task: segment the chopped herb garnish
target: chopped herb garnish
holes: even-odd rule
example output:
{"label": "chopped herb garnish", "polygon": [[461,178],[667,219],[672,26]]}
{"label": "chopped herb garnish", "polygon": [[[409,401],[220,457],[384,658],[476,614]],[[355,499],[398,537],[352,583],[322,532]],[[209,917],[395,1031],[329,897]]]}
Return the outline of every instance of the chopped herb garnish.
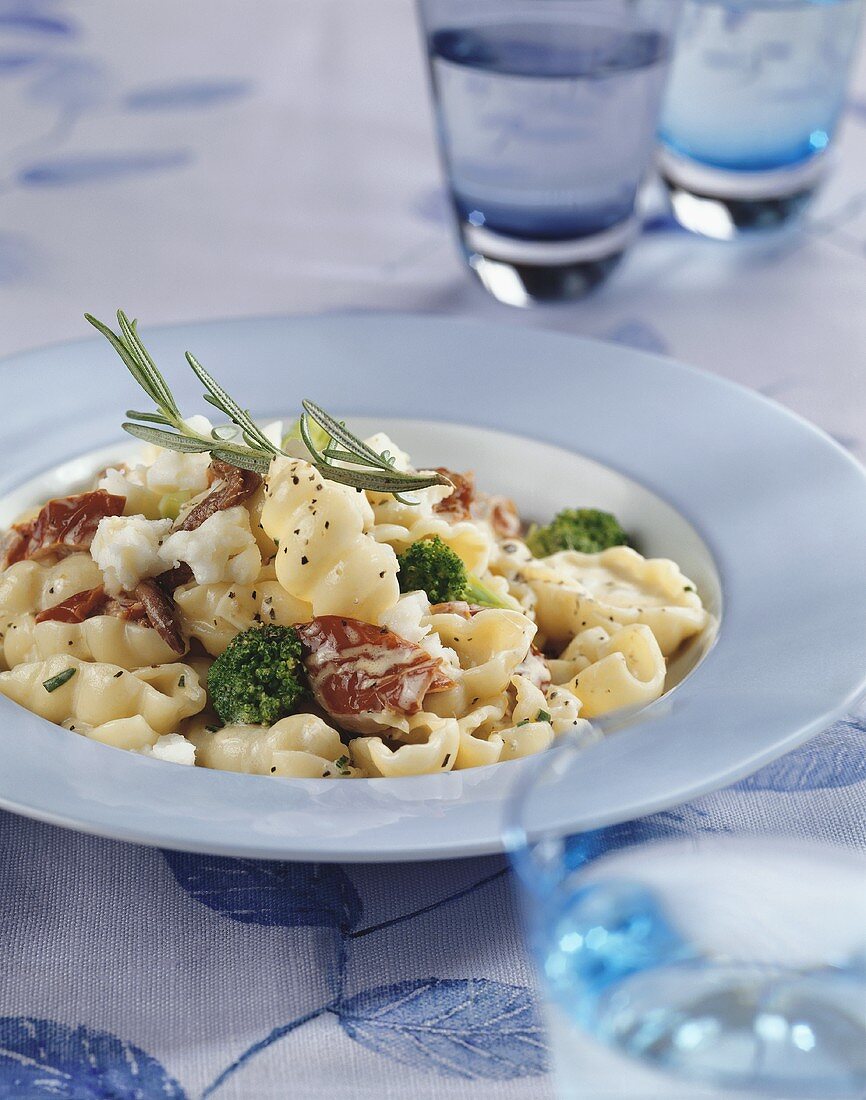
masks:
{"label": "chopped herb garnish", "polygon": [[185,686],[185,675],[181,675],[178,682],[178,687],[180,688],[184,688]]}
{"label": "chopped herb garnish", "polygon": [[540,722],[551,722],[551,714],[542,709],[538,711],[536,716],[535,721]]}
{"label": "chopped herb garnish", "polygon": [[530,723],[530,719],[529,718],[525,718],[517,723],[517,727],[521,727],[526,725]]}
{"label": "chopped herb garnish", "polygon": [[46,691],[50,693],[61,687],[66,683],[75,675],[76,668],[69,668],[48,679],[43,682],[43,686]]}
{"label": "chopped herb garnish", "polygon": [[349,758],[347,755],[343,755],[335,761],[335,766],[342,774],[346,774],[348,771]]}

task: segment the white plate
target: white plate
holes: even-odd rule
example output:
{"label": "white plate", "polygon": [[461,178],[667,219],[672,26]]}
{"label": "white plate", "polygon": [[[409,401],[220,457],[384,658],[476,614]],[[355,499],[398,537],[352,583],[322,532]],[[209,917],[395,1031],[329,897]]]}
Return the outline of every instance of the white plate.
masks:
{"label": "white plate", "polygon": [[[544,828],[572,831],[653,812],[743,777],[824,727],[853,704],[866,685],[866,473],[817,429],[763,398],[728,382],[634,350],[525,329],[399,316],[376,315],[230,321],[147,331],[148,342],[185,404],[193,408],[201,389],[183,365],[182,352],[189,348],[258,415],[295,415],[301,397],[309,396],[363,428],[376,425],[392,432],[420,461],[475,469],[483,487],[514,494],[526,515],[545,517],[565,505],[601,505],[617,512],[647,553],[678,559],[722,622],[715,646],[693,649],[676,674],[689,673],[674,690],[581,757],[580,766],[550,789]],[[430,777],[393,780],[287,780],[190,769],[140,757],[75,736],[0,698],[0,805],[27,815],[107,836],[170,847],[251,857],[359,861],[415,860],[498,852],[504,797],[528,760]],[[9,415],[0,451],[5,522],[20,502],[65,489],[93,465],[74,458],[98,447],[123,448],[118,426],[123,410],[141,404],[134,385],[106,343],[87,341],[19,355],[0,366]],[[474,432],[454,423],[494,430]]]}

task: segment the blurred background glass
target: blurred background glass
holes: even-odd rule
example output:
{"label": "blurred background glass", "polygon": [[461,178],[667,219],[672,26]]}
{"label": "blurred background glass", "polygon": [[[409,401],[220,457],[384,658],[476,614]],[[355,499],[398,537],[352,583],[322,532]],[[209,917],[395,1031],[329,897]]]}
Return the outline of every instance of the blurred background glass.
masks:
{"label": "blurred background glass", "polygon": [[637,193],[652,157],[659,111],[680,0],[418,0],[429,62],[442,157],[466,259],[488,290],[501,300],[515,305],[580,296],[607,276],[639,229],[635,208]]}
{"label": "blurred background glass", "polygon": [[516,795],[509,812],[508,841],[523,892],[531,942],[545,994],[559,1097],[586,1100],[611,1094],[593,1091],[594,1076],[633,1100],[721,1100],[728,1097],[833,1098],[866,1096],[866,857],[861,853],[769,835],[711,835],[639,821],[566,838],[545,835],[526,843],[544,801],[547,781],[579,765],[579,746],[566,742],[545,756]]}
{"label": "blurred background glass", "polygon": [[778,226],[798,213],[811,196],[827,169],[832,140],[844,102],[861,19],[861,0],[687,0],[680,23],[661,125],[661,171],[668,186],[675,215],[689,230],[726,240],[745,230]]}

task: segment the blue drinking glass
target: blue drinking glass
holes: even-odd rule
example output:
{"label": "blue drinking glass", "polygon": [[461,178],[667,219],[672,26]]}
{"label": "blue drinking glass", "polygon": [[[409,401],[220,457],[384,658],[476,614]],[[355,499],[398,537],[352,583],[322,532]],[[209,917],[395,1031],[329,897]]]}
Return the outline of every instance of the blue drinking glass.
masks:
{"label": "blue drinking glass", "polygon": [[747,1100],[774,1096],[780,1100],[861,1100],[866,1094],[866,854],[777,836],[708,834],[699,816],[664,815],[567,837],[546,835],[537,828],[549,783],[580,767],[583,748],[565,739],[523,776],[507,810],[506,840],[521,889],[530,943],[541,978],[559,1100]]}
{"label": "blue drinking glass", "polygon": [[816,190],[828,167],[832,141],[843,106],[861,18],[862,0],[687,0],[680,23],[660,127],[660,169],[669,189],[674,213],[684,226],[706,236],[729,240],[744,231],[778,227],[800,212]]}
{"label": "blue drinking glass", "polygon": [[417,0],[428,58],[442,156],[465,258],[486,287],[497,298],[515,306],[579,296],[608,276],[639,228],[635,208],[638,189],[650,163],[680,0]]}

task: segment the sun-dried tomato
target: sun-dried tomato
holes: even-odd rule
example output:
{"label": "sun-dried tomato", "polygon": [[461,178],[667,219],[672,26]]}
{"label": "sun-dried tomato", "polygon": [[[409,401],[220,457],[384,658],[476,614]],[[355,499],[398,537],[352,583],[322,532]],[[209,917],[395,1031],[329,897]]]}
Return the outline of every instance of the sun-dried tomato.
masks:
{"label": "sun-dried tomato", "polygon": [[454,486],[454,491],[447,497],[434,505],[434,511],[453,522],[470,519],[471,514],[471,506],[475,496],[475,486],[473,474],[469,473],[461,474],[443,467],[437,467],[436,472],[446,477]]}
{"label": "sun-dried tomato", "polygon": [[445,690],[453,685],[439,661],[419,646],[403,638],[386,628],[339,616],[321,616],[296,628],[307,651],[305,662],[313,694],[324,710],[347,728],[352,728],[352,717],[362,714],[389,711],[409,716],[418,712],[427,693]]}
{"label": "sun-dried tomato", "polygon": [[126,497],[108,493],[104,489],[49,500],[32,520],[13,526],[12,535],[5,549],[4,568],[16,562],[32,558],[36,559],[52,555],[63,556],[89,548],[101,518],[122,515]]}
{"label": "sun-dried tomato", "polygon": [[142,605],[149,623],[172,650],[179,654],[185,653],[186,644],[181,631],[175,601],[160,586],[154,579],[146,579],[139,583],[134,590],[134,596]]}
{"label": "sun-dried tomato", "polygon": [[80,623],[97,614],[103,609],[107,598],[102,585],[76,593],[55,605],[42,611],[36,615],[35,621],[39,623],[47,621],[55,621],[75,624]]}
{"label": "sun-dried tomato", "polygon": [[196,529],[217,512],[228,509],[242,503],[254,494],[262,483],[262,477],[257,473],[214,459],[209,469],[211,484],[218,482],[218,486],[184,516],[176,530],[189,531]]}
{"label": "sun-dried tomato", "polygon": [[185,653],[186,646],[177,617],[177,609],[172,598],[153,580],[141,581],[133,593],[122,593],[117,596],[108,596],[102,586],[76,593],[57,604],[39,613],[36,617],[36,623],[54,621],[72,624],[79,624],[96,615],[109,615],[135,624],[153,628],[173,651],[179,654]]}

